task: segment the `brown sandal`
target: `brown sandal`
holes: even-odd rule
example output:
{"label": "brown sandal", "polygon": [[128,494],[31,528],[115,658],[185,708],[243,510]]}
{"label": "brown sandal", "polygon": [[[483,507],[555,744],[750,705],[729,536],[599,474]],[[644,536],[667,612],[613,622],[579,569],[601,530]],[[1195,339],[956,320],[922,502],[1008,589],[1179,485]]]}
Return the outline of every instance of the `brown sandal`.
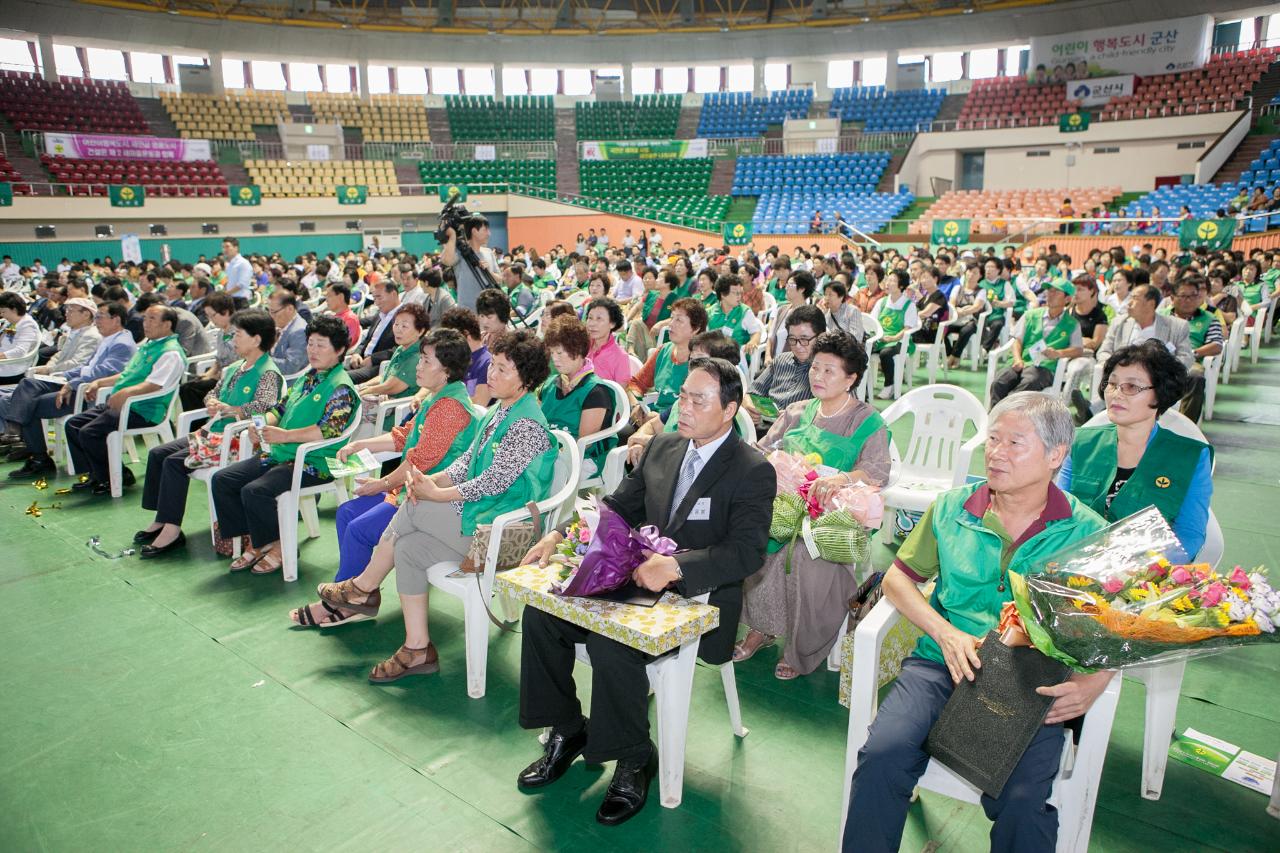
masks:
{"label": "brown sandal", "polygon": [[[433,644],[429,642],[425,649],[413,649],[403,646],[390,658],[375,666],[368,677],[371,683],[390,683],[412,675],[427,675],[439,672],[438,654]],[[415,657],[425,651],[425,658],[419,663],[413,663]]]}
{"label": "brown sandal", "polygon": [[[752,629],[744,639],[733,646],[732,660],[736,663],[744,662],[752,657],[755,653],[776,643],[777,638]],[[763,638],[753,645],[749,644],[753,634],[754,635]]]}
{"label": "brown sandal", "polygon": [[[336,607],[347,609],[366,616],[376,616],[380,608],[381,600],[380,588],[369,593],[359,588],[355,583],[354,577],[340,582],[319,584],[316,592],[322,600]],[[357,602],[352,600],[353,596],[363,596],[365,601]]]}
{"label": "brown sandal", "polygon": [[244,548],[240,557],[232,561],[229,568],[231,572],[238,572],[251,569],[264,557],[266,552],[258,552],[251,548]]}
{"label": "brown sandal", "polygon": [[251,568],[251,573],[255,575],[262,575],[271,574],[280,570],[283,564],[283,555],[278,549],[272,548],[262,554]]}

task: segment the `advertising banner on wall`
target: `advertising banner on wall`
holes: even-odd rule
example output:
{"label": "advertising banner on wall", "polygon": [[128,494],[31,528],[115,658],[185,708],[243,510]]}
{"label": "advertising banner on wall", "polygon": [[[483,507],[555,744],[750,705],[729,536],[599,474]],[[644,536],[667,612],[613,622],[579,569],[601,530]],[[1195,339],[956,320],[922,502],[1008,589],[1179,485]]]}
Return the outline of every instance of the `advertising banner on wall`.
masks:
{"label": "advertising banner on wall", "polygon": [[1088,107],[1104,105],[1112,99],[1132,95],[1134,90],[1135,76],[1131,74],[1117,76],[1074,81],[1065,84],[1067,101],[1078,101],[1084,106]]}
{"label": "advertising banner on wall", "polygon": [[1203,67],[1210,57],[1214,20],[1209,14],[1156,22],[1101,28],[1051,36],[1031,38],[1027,76],[1032,84],[1057,84],[1097,77],[1105,77],[1128,73],[1143,76],[1179,72]]}
{"label": "advertising banner on wall", "polygon": [[659,142],[583,142],[582,147],[582,160],[644,160],[702,158],[708,156],[707,139],[703,139],[663,141]]}
{"label": "advertising banner on wall", "polygon": [[210,141],[206,140],[127,136],[102,134],[82,134],[47,132],[44,135],[45,151],[51,155],[79,159],[117,159],[180,161],[212,160]]}

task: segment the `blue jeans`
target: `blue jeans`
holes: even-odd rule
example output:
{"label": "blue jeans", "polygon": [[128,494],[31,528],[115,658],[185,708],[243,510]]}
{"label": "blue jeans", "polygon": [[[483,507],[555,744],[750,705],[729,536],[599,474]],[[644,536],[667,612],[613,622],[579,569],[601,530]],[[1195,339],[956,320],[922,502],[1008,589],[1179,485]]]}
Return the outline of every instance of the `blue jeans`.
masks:
{"label": "blue jeans", "polygon": [[386,502],[384,493],[370,496],[357,497],[343,504],[338,508],[336,520],[340,554],[340,564],[334,582],[345,580],[359,575],[367,565],[374,549],[397,510],[397,506]]}
{"label": "blue jeans", "polygon": [[[874,853],[899,850],[912,790],[930,761],[923,744],[954,687],[946,666],[913,655],[905,660],[902,672],[874,719],[866,742],[859,752],[850,798],[842,849],[848,853]],[[1064,728],[1059,724],[1042,726],[1012,773],[999,798],[981,797],[983,809],[994,824],[990,834],[991,850],[1003,853],[1042,853],[1055,850],[1058,828],[1057,811],[1047,803],[1059,765]]]}

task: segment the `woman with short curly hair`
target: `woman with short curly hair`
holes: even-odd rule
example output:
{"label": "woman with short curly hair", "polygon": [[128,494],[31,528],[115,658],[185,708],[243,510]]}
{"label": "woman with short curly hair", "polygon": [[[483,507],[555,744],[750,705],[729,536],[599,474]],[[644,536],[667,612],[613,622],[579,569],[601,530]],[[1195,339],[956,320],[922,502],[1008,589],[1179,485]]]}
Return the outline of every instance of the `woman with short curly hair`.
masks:
{"label": "woman with short curly hair", "polygon": [[[563,429],[577,439],[596,433],[612,422],[614,396],[608,387],[596,376],[588,355],[591,344],[591,338],[584,324],[574,318],[561,318],[548,327],[544,340],[556,372],[549,377],[539,390],[541,408],[552,428]],[[613,437],[590,445],[584,460],[583,478],[592,476],[598,471],[604,456],[617,443]]]}

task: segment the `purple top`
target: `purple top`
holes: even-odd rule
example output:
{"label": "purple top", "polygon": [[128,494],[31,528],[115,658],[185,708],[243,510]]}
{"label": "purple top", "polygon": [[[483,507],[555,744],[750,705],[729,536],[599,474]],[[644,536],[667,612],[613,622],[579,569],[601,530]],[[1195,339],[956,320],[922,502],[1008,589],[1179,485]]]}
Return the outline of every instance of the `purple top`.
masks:
{"label": "purple top", "polygon": [[471,353],[471,364],[464,381],[469,395],[474,394],[477,385],[487,383],[487,374],[491,360],[491,356],[486,346],[482,346]]}

